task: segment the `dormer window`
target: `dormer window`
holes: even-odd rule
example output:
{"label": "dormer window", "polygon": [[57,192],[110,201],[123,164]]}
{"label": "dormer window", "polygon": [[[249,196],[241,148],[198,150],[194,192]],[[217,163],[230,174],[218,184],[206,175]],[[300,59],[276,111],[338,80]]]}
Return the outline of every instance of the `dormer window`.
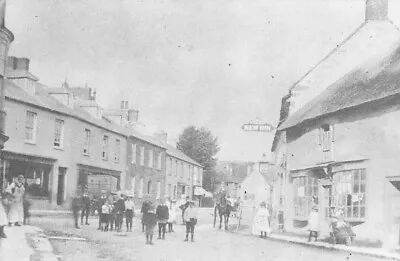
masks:
{"label": "dormer window", "polygon": [[319,130],[319,146],[321,153],[321,162],[329,162],[333,160],[333,152],[334,132],[333,125],[323,124]]}

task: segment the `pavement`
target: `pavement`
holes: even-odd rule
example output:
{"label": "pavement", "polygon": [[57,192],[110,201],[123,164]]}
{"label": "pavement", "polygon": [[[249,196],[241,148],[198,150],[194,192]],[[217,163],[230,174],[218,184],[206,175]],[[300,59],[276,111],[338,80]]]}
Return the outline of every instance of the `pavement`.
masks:
{"label": "pavement", "polygon": [[58,261],[58,260],[53,251],[53,248],[48,238],[44,234],[43,230],[35,226],[24,226],[18,227],[12,226],[14,227],[6,227],[5,231],[7,238],[0,240],[0,261],[32,261],[30,260],[39,261]]}
{"label": "pavement", "polygon": [[[59,260],[49,239],[41,228],[34,226],[23,226],[21,227],[5,227],[8,238],[0,240],[0,261],[26,261],[30,260],[37,261],[54,261]],[[372,248],[353,246],[335,245],[325,242],[307,242],[307,237],[289,235],[280,233],[273,233],[269,236],[269,240],[285,242],[295,245],[300,245],[311,248],[315,248],[341,252],[366,256],[377,258],[381,258],[395,260],[400,260],[400,254],[380,248]],[[230,224],[229,231],[241,237],[249,237],[256,238],[251,234],[250,227],[245,225],[238,227],[237,219],[232,218]],[[209,222],[212,218],[212,214],[209,209],[204,209],[202,215],[209,217],[203,219],[205,225],[199,225],[196,230],[200,232],[210,229]],[[50,214],[42,212],[40,216]],[[50,216],[58,214],[54,212]],[[60,213],[61,216],[68,213]]]}

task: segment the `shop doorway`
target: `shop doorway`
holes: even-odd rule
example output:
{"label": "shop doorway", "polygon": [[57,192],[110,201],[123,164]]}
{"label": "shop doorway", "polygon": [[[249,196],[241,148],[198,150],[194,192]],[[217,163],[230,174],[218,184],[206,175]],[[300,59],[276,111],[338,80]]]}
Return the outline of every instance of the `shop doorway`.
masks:
{"label": "shop doorway", "polygon": [[57,205],[61,205],[63,204],[65,200],[66,182],[66,168],[59,167],[58,174],[58,180],[57,199]]}

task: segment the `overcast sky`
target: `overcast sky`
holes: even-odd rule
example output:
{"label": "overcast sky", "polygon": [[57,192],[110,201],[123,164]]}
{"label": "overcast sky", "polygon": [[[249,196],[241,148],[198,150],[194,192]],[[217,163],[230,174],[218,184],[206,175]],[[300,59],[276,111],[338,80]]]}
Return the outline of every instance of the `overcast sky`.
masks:
{"label": "overcast sky", "polygon": [[99,103],[104,107],[118,107],[121,99],[129,100],[131,106],[140,110],[140,120],[151,127],[157,127],[166,131],[171,139],[177,136],[186,125],[206,126],[218,137],[222,148],[218,158],[226,160],[259,160],[263,152],[269,153],[273,133],[248,133],[241,130],[241,125],[257,118],[272,124],[277,124],[281,97],[285,95],[289,86],[362,23],[364,19],[364,0],[111,0],[7,0],[7,27],[16,35],[9,54],[31,58],[31,70],[45,85],[60,86],[66,76],[71,85],[88,85],[97,89]]}

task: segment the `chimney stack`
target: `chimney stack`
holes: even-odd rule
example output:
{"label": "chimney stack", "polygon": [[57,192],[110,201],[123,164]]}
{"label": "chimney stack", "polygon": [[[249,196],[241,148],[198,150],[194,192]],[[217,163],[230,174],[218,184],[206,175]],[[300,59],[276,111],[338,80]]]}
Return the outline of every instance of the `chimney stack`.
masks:
{"label": "chimney stack", "polygon": [[12,56],[9,56],[7,60],[7,67],[12,70],[18,70],[29,71],[29,67],[30,61],[28,58],[20,58]]}
{"label": "chimney stack", "polygon": [[387,20],[388,18],[388,0],[366,0],[366,8],[365,19],[366,21]]}
{"label": "chimney stack", "polygon": [[122,100],[121,102],[120,109],[129,109],[129,102],[127,101]]}
{"label": "chimney stack", "polygon": [[130,109],[128,111],[128,122],[137,122],[138,120],[139,112],[138,110]]}

